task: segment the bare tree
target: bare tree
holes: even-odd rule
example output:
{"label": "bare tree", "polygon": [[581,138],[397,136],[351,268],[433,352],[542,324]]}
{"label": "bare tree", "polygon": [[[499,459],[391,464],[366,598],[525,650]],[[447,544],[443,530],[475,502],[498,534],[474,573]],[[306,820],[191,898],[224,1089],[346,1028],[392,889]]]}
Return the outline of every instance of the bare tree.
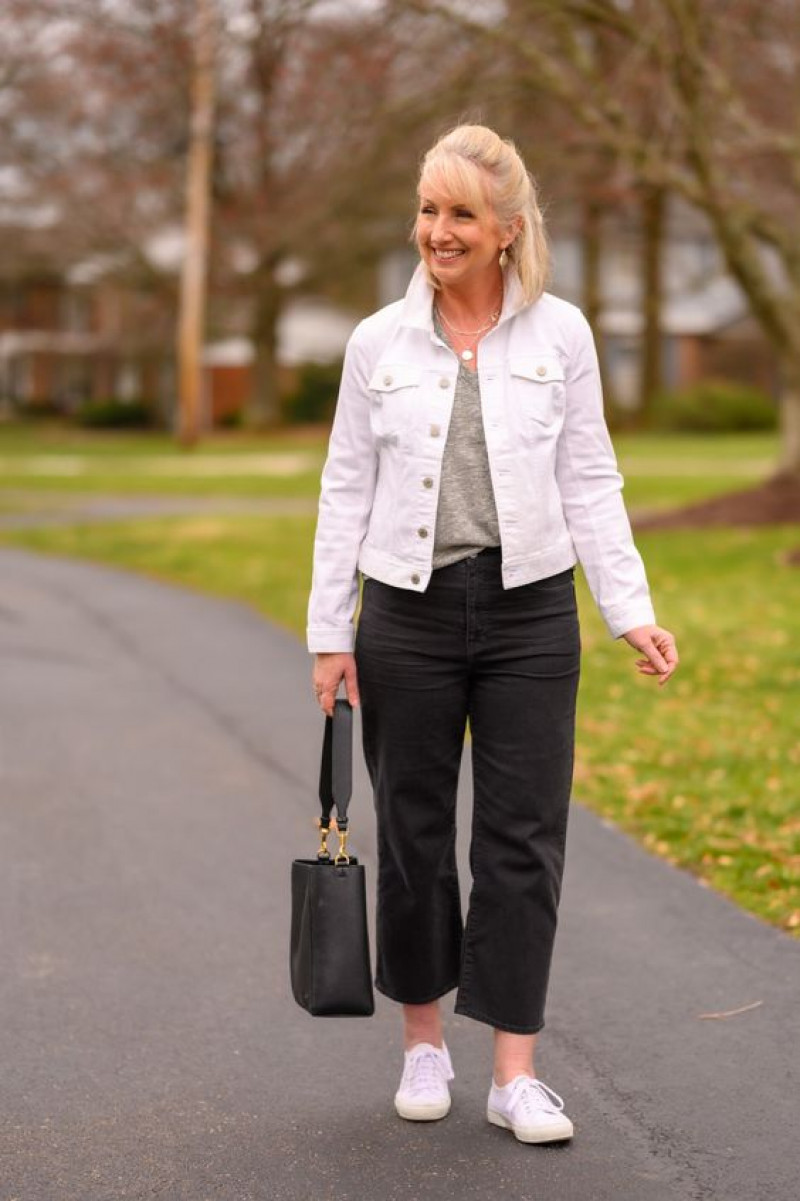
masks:
{"label": "bare tree", "polygon": [[[226,330],[230,312],[249,313],[247,331],[257,351],[250,418],[258,425],[278,420],[276,330],[286,300],[297,290],[327,290],[341,297],[359,286],[382,235],[374,216],[380,205],[381,156],[370,152],[378,126],[371,118],[391,74],[392,57],[379,22],[307,0],[219,0],[218,115],[213,130],[215,166],[211,178],[211,332]],[[50,232],[42,225],[24,244],[17,238],[21,269],[31,268],[34,241],[43,260],[56,273],[89,256],[106,259],[118,280],[159,289],[177,321],[179,300],[175,274],[157,264],[149,250],[154,239],[183,227],[186,163],[201,142],[192,133],[193,0],[150,0],[137,6],[110,0],[9,0],[13,11],[0,25],[6,75],[13,75],[0,112],[4,159],[24,181],[29,209],[40,203],[52,209]],[[373,172],[369,187],[358,178],[368,162]],[[204,137],[201,158],[210,150],[210,138]]]}
{"label": "bare tree", "polygon": [[[4,235],[0,276],[15,296],[26,288],[47,289],[49,300],[35,315],[52,329],[66,317],[59,298],[76,270],[104,291],[103,313],[81,301],[69,307],[70,330],[112,337],[121,358],[145,355],[152,388],[170,359],[175,306],[174,278],[158,270],[146,251],[148,237],[180,216],[180,143],[185,145],[186,109],[178,105],[182,68],[176,44],[159,25],[166,0],[135,7],[103,0],[10,0],[0,14],[0,199]],[[87,387],[79,352],[71,348],[72,361],[53,375],[54,400],[77,395],[69,381],[73,365]],[[113,391],[113,367],[104,359],[95,376],[95,385]],[[169,0],[172,11],[180,7],[179,0]]]}
{"label": "bare tree", "polygon": [[[502,4],[487,17],[471,16],[463,5],[447,0],[396,0],[404,6],[482,41],[486,57],[500,55],[522,86],[533,77],[571,114],[573,120],[650,194],[677,196],[706,215],[729,270],[747,296],[751,309],[774,348],[782,376],[780,471],[800,476],[800,120],[796,101],[800,54],[800,9],[788,0],[640,0],[513,0],[514,22],[503,20]],[[597,54],[598,34],[602,35],[603,54]]]}
{"label": "bare tree", "polygon": [[[236,21],[229,23],[227,55],[221,86],[216,200],[217,282],[220,297],[237,294],[245,299],[250,313],[248,334],[257,351],[248,419],[254,425],[272,425],[279,417],[276,361],[278,320],[288,299],[298,291],[326,291],[342,298],[366,273],[386,244],[380,228],[386,212],[392,163],[379,115],[394,72],[392,35],[381,22],[363,14],[353,17],[344,9],[331,15],[311,0],[244,0]],[[236,272],[237,259],[247,266]]]}
{"label": "bare tree", "polygon": [[143,249],[150,234],[179,219],[183,200],[183,162],[189,134],[191,52],[189,0],[148,0],[147,4],[131,6],[103,0],[29,0],[9,23],[27,36],[32,52],[27,71],[16,80],[10,102],[3,107],[3,153],[25,179],[32,203],[48,203],[54,210],[64,254],[76,257],[87,252],[123,252],[145,275],[153,269]]}

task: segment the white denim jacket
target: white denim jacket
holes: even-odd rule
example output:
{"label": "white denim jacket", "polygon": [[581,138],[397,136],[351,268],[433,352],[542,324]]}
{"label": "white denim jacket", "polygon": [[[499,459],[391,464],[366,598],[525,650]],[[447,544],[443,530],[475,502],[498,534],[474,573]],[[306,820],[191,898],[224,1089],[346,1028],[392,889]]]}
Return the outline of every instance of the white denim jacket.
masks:
{"label": "white denim jacket", "polygon": [[[644,567],[633,540],[621,493],[623,484],[604,419],[597,357],[589,324],[578,308],[546,292],[533,304],[525,304],[516,271],[506,269],[503,307],[498,325],[481,340],[478,356],[482,415],[501,539],[503,587],[512,588],[556,574],[580,561],[596,604],[613,638],[655,620]],[[354,615],[358,598],[358,571],[392,586],[422,592],[429,585],[443,452],[452,409],[458,366],[456,354],[435,334],[432,322],[432,289],[420,263],[405,297],[360,322],[348,342],[334,423],[322,479],[307,632],[310,652],[351,652],[354,644]]]}

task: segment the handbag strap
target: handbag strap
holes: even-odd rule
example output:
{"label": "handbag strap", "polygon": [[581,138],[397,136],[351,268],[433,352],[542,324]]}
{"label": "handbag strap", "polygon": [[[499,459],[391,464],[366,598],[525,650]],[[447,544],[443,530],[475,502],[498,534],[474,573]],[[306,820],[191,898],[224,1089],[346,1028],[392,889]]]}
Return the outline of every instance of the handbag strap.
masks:
{"label": "handbag strap", "polygon": [[320,827],[322,839],[317,858],[329,858],[326,839],[330,827],[332,808],[336,806],[336,822],[340,843],[335,862],[350,862],[346,850],[348,828],[347,812],[352,790],[352,707],[347,699],[336,699],[332,718],[326,715],[319,784],[319,796],[321,807]]}

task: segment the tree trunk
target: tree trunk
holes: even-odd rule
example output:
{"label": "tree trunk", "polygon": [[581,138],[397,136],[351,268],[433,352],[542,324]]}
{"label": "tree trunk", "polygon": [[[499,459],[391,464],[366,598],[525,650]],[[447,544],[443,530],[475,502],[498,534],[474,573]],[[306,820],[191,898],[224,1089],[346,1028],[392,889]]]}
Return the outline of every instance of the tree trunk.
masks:
{"label": "tree trunk", "polygon": [[252,333],[252,338],[256,354],[246,415],[247,424],[255,428],[264,429],[276,426],[281,420],[278,378],[277,342],[277,325],[281,307],[281,295],[279,287],[275,284],[271,269],[261,277],[256,298],[256,307]]}
{"label": "tree trunk", "polygon": [[780,411],[780,428],[781,432],[780,455],[778,466],[779,473],[793,475],[800,478],[800,353],[795,357],[783,363]]}
{"label": "tree trunk", "polygon": [[661,318],[662,280],[661,260],[665,209],[665,191],[657,187],[646,187],[642,197],[643,262],[643,322],[638,412],[643,425],[648,425],[655,395],[662,389]]}
{"label": "tree trunk", "polygon": [[196,0],[192,92],[191,134],[187,166],[186,189],[185,248],[181,284],[178,330],[178,438],[183,445],[190,446],[197,441],[203,419],[202,404],[202,351],[205,325],[210,189],[215,101],[213,8],[207,0]]}
{"label": "tree trunk", "polygon": [[599,322],[602,306],[601,281],[601,253],[602,249],[601,226],[603,208],[599,201],[588,199],[583,203],[581,237],[583,265],[582,280],[582,309],[595,335],[596,345],[604,393],[609,396],[609,388],[606,370],[604,349],[599,327]]}
{"label": "tree trunk", "polygon": [[600,226],[602,209],[599,203],[590,199],[584,202],[582,216],[583,223],[582,228],[583,270],[582,287],[582,305],[584,313],[591,326],[596,329],[601,307],[600,274],[600,255],[601,251]]}

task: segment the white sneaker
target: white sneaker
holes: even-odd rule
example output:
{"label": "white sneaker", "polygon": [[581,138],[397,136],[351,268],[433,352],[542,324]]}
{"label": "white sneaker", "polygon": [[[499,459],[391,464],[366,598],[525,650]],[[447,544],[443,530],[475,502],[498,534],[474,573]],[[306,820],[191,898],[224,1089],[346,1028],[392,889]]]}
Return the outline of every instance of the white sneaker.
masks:
{"label": "white sneaker", "polygon": [[439,1049],[428,1043],[420,1043],[405,1053],[403,1073],[398,1091],[395,1096],[395,1107],[398,1114],[405,1119],[415,1121],[425,1121],[443,1118],[450,1111],[451,1103],[448,1082],[454,1078],[451,1060],[445,1044]]}
{"label": "white sneaker", "polygon": [[490,1123],[512,1130],[517,1140],[528,1143],[544,1143],[572,1138],[574,1130],[573,1124],[563,1112],[564,1101],[539,1079],[520,1074],[507,1085],[501,1088],[493,1082],[488,1101],[487,1116]]}

